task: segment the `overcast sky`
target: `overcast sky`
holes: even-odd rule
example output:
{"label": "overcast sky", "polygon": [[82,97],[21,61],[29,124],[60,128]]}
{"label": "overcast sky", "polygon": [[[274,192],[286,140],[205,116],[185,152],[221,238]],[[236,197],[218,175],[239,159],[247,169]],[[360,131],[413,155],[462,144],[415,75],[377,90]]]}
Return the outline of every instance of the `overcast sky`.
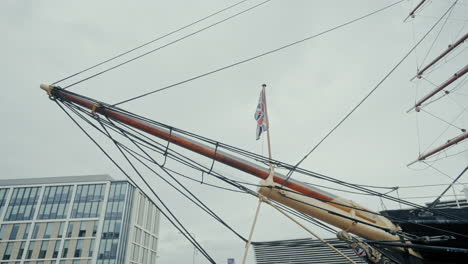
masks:
{"label": "overcast sky", "polygon": [[[257,153],[266,155],[266,141],[255,141],[255,123],[253,116],[262,83],[266,83],[271,130],[273,158],[294,164],[306,153],[386,75],[451,4],[452,0],[432,0],[414,20],[403,24],[403,20],[419,0],[403,2],[381,13],[317,38],[259,59],[123,105],[125,109],[170,125]],[[0,46],[3,93],[0,97],[0,108],[3,118],[0,143],[1,179],[96,174],[108,174],[120,179],[124,177],[39,88],[40,83],[50,83],[187,24],[236,2],[231,0],[167,1],[58,1],[4,0],[0,2],[0,29],[3,36]],[[427,165],[420,163],[407,167],[423,151],[437,146],[462,133],[459,128],[468,127],[467,103],[468,93],[466,82],[454,93],[428,106],[426,111],[454,124],[450,126],[426,113],[405,113],[416,100],[434,88],[427,80],[411,81],[417,66],[427,62],[468,31],[468,2],[460,0],[436,41],[438,26],[428,38],[354,114],[302,164],[304,168],[350,182],[373,185],[396,186],[448,183],[450,179]],[[111,103],[175,83],[315,34],[390,4],[395,1],[358,0],[354,1],[272,0],[264,5],[141,59],[73,87],[71,91]],[[231,256],[240,264],[244,245],[234,235],[154,179],[154,187],[217,262],[224,263]],[[248,235],[256,204],[255,198],[222,191],[188,181],[183,181],[208,205],[244,236]],[[254,241],[303,238],[309,235],[266,206],[261,211]],[[194,248],[164,219],[161,223],[159,263],[191,263]],[[468,163],[468,142],[464,142],[438,157],[453,156],[429,163],[454,178]],[[438,85],[466,65],[468,57],[465,44],[426,78]],[[155,48],[263,1],[250,0],[233,9],[153,44],[136,54]],[[431,188],[400,189],[400,197],[430,196],[440,193],[444,186]],[[374,210],[382,210],[379,199],[338,193]],[[258,181],[242,173],[216,165],[215,169],[237,179]],[[61,84],[65,85],[84,78],[107,65]],[[435,198],[410,200],[423,204]],[[294,175],[298,179],[319,183],[315,180]],[[398,204],[384,203],[389,208],[398,208]],[[207,263],[198,254],[196,263]],[[333,235],[316,230],[326,238]],[[462,187],[458,186],[454,190],[460,195]],[[254,262],[251,250],[249,264]]]}

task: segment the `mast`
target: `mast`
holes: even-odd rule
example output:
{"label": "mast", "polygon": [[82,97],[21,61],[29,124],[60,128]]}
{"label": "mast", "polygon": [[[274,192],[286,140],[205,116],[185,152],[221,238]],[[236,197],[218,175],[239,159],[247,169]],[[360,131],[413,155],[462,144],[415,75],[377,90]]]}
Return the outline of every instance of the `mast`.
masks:
{"label": "mast", "polygon": [[[400,240],[399,236],[392,233],[401,229],[386,218],[376,214],[354,202],[292,179],[286,181],[286,177],[275,171],[272,176],[273,186],[259,188],[259,192],[267,197],[346,231],[371,240]],[[261,179],[266,180],[271,173],[270,169],[259,166],[251,162],[188,138],[167,128],[157,126],[114,108],[107,104],[53,86],[41,84],[41,88],[57,100],[70,102],[88,109],[94,113],[102,115],[112,120],[120,122],[174,144],[252,175]],[[409,252],[414,256],[421,257],[418,253],[410,249]],[[275,188],[283,185],[287,190]],[[402,251],[402,248],[393,248]],[[391,233],[383,230],[391,230]]]}
{"label": "mast", "polygon": [[416,77],[419,78],[421,78],[423,73],[448,54],[461,44],[468,38],[468,34],[466,34],[456,42],[448,47],[446,51],[445,51],[428,64],[420,70],[418,71],[416,76],[411,79],[413,79]]}
{"label": "mast", "polygon": [[419,111],[419,107],[425,102],[433,96],[442,90],[461,77],[468,72],[468,65],[465,66],[465,67],[456,73],[442,84],[436,88],[428,94],[415,103],[415,105],[416,106],[412,107],[416,109],[416,111]]}
{"label": "mast", "polygon": [[468,139],[468,132],[464,132],[464,133],[456,137],[449,140],[444,144],[423,154],[420,155],[417,160],[416,160],[409,164],[410,165],[414,164],[415,162],[422,161],[429,157],[446,149],[464,140]]}

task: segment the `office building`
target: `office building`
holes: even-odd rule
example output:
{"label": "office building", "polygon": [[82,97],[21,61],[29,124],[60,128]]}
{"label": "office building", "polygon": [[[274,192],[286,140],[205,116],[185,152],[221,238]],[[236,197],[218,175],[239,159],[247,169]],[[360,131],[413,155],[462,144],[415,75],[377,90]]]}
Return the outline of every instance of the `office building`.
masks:
{"label": "office building", "polygon": [[156,263],[160,213],[152,202],[142,193],[126,181],[117,181],[106,175],[97,175],[93,176],[85,176],[0,180],[0,264],[124,264],[128,263],[137,264]]}

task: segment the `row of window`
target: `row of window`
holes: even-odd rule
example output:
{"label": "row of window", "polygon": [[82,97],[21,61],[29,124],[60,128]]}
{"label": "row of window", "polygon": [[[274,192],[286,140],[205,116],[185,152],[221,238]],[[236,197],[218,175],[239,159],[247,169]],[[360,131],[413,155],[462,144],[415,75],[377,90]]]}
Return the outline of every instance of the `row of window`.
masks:
{"label": "row of window", "polygon": [[143,229],[144,229],[153,234],[158,234],[159,220],[159,214],[156,212],[158,211],[155,205],[144,195],[138,192],[136,202],[136,208],[138,208],[136,219],[136,225]]}
{"label": "row of window", "polygon": [[86,185],[78,185],[75,197],[75,201],[73,205],[71,218],[88,218],[99,217],[100,211],[104,197],[104,191],[105,187],[104,184],[90,184]]}
{"label": "row of window", "polygon": [[[65,224],[65,222],[47,222],[35,223],[31,239],[47,239],[62,238]],[[65,237],[69,238],[76,237],[96,237],[98,225],[98,221],[91,220],[89,221],[69,221],[67,231]],[[31,223],[19,223],[17,224],[2,224],[0,227],[0,240],[24,240],[28,238]]]}
{"label": "row of window", "polygon": [[33,217],[38,199],[41,187],[28,187],[24,188],[14,188],[5,217],[5,221],[27,220],[31,220]]}
{"label": "row of window", "polygon": [[68,205],[71,200],[73,186],[69,185],[70,186],[52,186],[46,187],[40,210],[39,209],[38,219],[61,219],[66,218],[68,210]]}
{"label": "row of window", "polygon": [[[127,189],[128,184],[123,182],[116,182],[111,185],[109,193],[108,201],[105,214],[101,239],[99,251],[98,256],[98,260],[104,260],[108,261],[117,259],[120,234],[121,231],[123,214]],[[110,263],[108,262],[98,262],[101,263]]]}
{"label": "row of window", "polygon": [[151,264],[156,262],[157,253],[154,251],[149,250],[146,248],[141,247],[133,243],[131,249],[132,247],[131,263]]}
{"label": "row of window", "polygon": [[9,189],[0,189],[0,215],[2,214],[3,210],[4,206],[5,208],[6,200]]}
{"label": "row of window", "polygon": [[[25,252],[26,241],[0,243],[0,252],[2,256],[2,260],[18,260],[23,258],[26,259],[53,259],[58,258],[62,240],[44,240],[40,241],[30,241],[28,248]],[[84,258],[92,257],[94,249],[94,239],[68,239],[64,240],[62,252],[60,256],[63,258]]]}
{"label": "row of window", "polygon": [[[26,261],[22,263],[26,264],[91,264],[93,260],[89,259],[72,259],[70,260],[59,260],[61,261],[53,260],[46,260],[30,261]],[[16,261],[14,262],[0,262],[0,264],[19,264],[22,262]]]}
{"label": "row of window", "polygon": [[157,247],[157,237],[149,233],[144,231],[137,227],[135,227],[134,237],[133,242],[137,244],[142,245],[155,251],[156,251]]}
{"label": "row of window", "polygon": [[[73,185],[64,185],[62,186],[49,186],[45,187],[43,196],[37,217],[37,219],[63,219],[67,218],[68,210],[71,201]],[[105,184],[86,184],[77,186],[74,202],[71,214],[71,218],[92,218],[99,217],[104,197],[105,188]],[[21,187],[19,188],[14,188],[8,206],[4,219],[4,221],[13,221],[32,220],[34,216],[39,200],[39,197],[42,187]],[[5,206],[9,189],[0,189],[0,213]]]}

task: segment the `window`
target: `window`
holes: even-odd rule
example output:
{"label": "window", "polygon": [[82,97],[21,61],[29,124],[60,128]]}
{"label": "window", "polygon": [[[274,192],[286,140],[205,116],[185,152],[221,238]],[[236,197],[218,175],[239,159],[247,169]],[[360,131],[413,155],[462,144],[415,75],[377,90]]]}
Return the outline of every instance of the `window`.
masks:
{"label": "window", "polygon": [[22,239],[27,239],[29,234],[29,230],[31,226],[32,225],[28,223],[28,224],[25,225],[24,233],[23,234]]}
{"label": "window", "polygon": [[5,205],[7,196],[9,189],[0,189],[0,214],[1,214]]}
{"label": "window", "polygon": [[5,217],[5,221],[27,220],[31,220],[34,214],[35,209],[41,187],[28,187],[24,188],[15,188],[12,193],[11,200],[6,213]]}
{"label": "window", "polygon": [[74,222],[69,222],[68,229],[67,228],[67,233],[66,237],[68,238],[72,237],[74,225]]}
{"label": "window", "polygon": [[76,246],[75,252],[74,253],[74,257],[81,257],[83,249],[83,240],[78,240]]}
{"label": "window", "polygon": [[92,236],[95,237],[97,233],[98,225],[98,221],[94,221],[93,228]]}
{"label": "window", "polygon": [[12,231],[10,233],[9,240],[16,240],[18,233],[18,229],[19,231],[20,224],[14,224],[12,228]]}
{"label": "window", "polygon": [[39,230],[41,224],[40,223],[36,223],[33,230],[32,238],[34,239],[38,238],[38,234]]}
{"label": "window", "polygon": [[93,238],[90,242],[89,250],[88,255],[88,257],[92,257],[93,256],[94,244],[94,240]]}
{"label": "window", "polygon": [[60,222],[59,227],[59,229],[57,234],[57,238],[62,238],[65,224],[64,222]]}
{"label": "window", "polygon": [[25,247],[26,243],[27,242],[21,242],[20,247],[18,250],[17,256],[16,259],[21,259],[24,252]]}
{"label": "window", "polygon": [[60,247],[60,242],[62,241],[58,240],[56,242],[55,240],[54,252],[53,250],[52,258],[57,258],[58,256],[59,251]]}
{"label": "window", "polygon": [[6,224],[2,224],[0,227],[0,240],[4,240],[4,232],[6,228]]}
{"label": "window", "polygon": [[27,252],[26,259],[31,259],[35,245],[36,242],[35,241],[31,241],[29,245],[28,251]]}
{"label": "window", "polygon": [[69,248],[70,240],[65,240],[62,252],[62,258],[66,258],[67,257]]}
{"label": "window", "polygon": [[96,210],[96,208],[100,208],[100,205],[104,197],[104,193],[103,192],[104,188],[104,184],[93,184],[89,185],[80,185],[77,187],[77,191],[75,196],[75,200],[72,211],[72,218],[88,218],[99,217],[99,210]]}
{"label": "window", "polygon": [[78,237],[85,237],[86,235],[86,231],[88,223],[88,221],[82,221],[80,224],[80,229],[78,235]]}
{"label": "window", "polygon": [[45,232],[43,238],[51,238],[52,231],[53,229],[53,225],[54,225],[56,224],[51,222],[46,224]]}
{"label": "window", "polygon": [[38,258],[40,259],[44,259],[46,255],[47,250],[49,245],[49,241],[45,240],[47,241],[42,241],[41,247],[39,253]]}
{"label": "window", "polygon": [[73,186],[50,186],[45,189],[43,197],[41,206],[39,212],[38,219],[62,219],[66,218],[67,214],[67,209],[69,204],[71,200],[71,197]]}
{"label": "window", "polygon": [[8,260],[10,259],[13,246],[14,243],[13,242],[9,242],[9,244],[8,242],[2,259],[4,260]]}

